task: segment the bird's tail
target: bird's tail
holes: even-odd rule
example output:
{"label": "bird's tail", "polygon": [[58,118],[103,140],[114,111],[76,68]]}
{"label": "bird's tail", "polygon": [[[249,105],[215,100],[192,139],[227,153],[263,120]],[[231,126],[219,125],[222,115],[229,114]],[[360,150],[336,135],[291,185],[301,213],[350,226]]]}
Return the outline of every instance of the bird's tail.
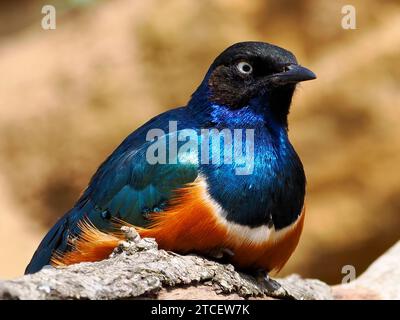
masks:
{"label": "bird's tail", "polygon": [[26,268],[25,274],[31,274],[39,271],[46,265],[50,264],[50,261],[53,254],[54,250],[68,247],[67,246],[67,241],[68,233],[67,233],[69,222],[69,217],[67,213],[56,223],[41,242],[39,246],[35,252],[30,262]]}
{"label": "bird's tail", "polygon": [[[31,274],[40,271],[45,265],[64,266],[82,262],[90,262],[99,261],[107,258],[118,245],[120,241],[125,239],[124,233],[116,232],[105,233],[96,228],[87,218],[73,219],[74,216],[81,216],[77,212],[73,212],[73,210],[60,219],[48,233],[42,241],[33,256],[31,261],[25,270],[25,274]],[[122,225],[122,222],[115,221],[115,228]]]}

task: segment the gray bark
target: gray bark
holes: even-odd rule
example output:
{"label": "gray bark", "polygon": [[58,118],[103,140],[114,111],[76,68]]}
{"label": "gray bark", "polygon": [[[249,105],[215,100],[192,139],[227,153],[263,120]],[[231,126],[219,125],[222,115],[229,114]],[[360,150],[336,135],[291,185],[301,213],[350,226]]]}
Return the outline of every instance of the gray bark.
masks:
{"label": "gray bark", "polygon": [[[400,270],[399,266],[400,242],[384,256],[375,262],[365,274],[351,284],[331,287],[321,281],[313,279],[303,279],[297,275],[275,280],[282,286],[278,290],[269,289],[265,284],[248,275],[236,271],[232,265],[226,265],[194,255],[181,255],[163,250],[158,250],[156,242],[152,239],[141,239],[133,229],[125,229],[127,237],[107,260],[91,263],[82,263],[63,268],[46,268],[36,274],[24,276],[14,280],[0,281],[0,299],[131,299],[148,297],[162,299],[239,299],[247,298],[268,299],[319,299],[350,298],[360,292],[368,293],[366,297],[399,299]],[[384,294],[379,294],[381,287],[385,287]],[[397,279],[395,285],[392,276]]]}

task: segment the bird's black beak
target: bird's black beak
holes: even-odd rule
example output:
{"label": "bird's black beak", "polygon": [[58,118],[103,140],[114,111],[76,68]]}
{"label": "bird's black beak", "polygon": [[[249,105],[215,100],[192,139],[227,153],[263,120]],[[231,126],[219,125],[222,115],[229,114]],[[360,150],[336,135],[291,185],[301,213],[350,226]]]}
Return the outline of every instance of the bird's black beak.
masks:
{"label": "bird's black beak", "polygon": [[310,70],[306,68],[296,64],[291,64],[287,66],[286,66],[284,71],[273,75],[272,76],[271,81],[279,85],[281,85],[291,83],[295,83],[316,79],[316,75]]}

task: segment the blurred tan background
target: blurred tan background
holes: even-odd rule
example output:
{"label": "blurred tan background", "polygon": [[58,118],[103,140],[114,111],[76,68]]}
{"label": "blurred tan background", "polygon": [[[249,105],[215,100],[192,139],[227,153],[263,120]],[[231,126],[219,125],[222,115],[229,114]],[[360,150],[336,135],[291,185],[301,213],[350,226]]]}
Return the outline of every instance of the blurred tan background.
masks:
{"label": "blurred tan background", "polygon": [[[299,248],[281,274],[296,272],[308,277],[317,277],[331,283],[340,282],[342,265],[355,265],[358,275],[378,256],[400,238],[400,87],[400,2],[395,0],[382,2],[369,0],[347,1],[311,0],[307,1],[173,0],[167,1],[97,0],[41,1],[0,1],[0,278],[9,278],[21,275],[33,252],[46,231],[74,202],[100,163],[131,131],[154,115],[175,106],[184,105],[204,75],[213,58],[228,45],[243,40],[262,40],[282,46],[294,52],[302,64],[312,69],[318,76],[318,80],[304,84],[297,90],[290,118],[290,137],[303,161],[308,178],[307,214],[305,228]],[[57,30],[44,31],[41,27],[41,9],[44,4],[54,4],[57,10]],[[357,30],[344,30],[341,26],[343,4],[353,4],[357,11]]]}

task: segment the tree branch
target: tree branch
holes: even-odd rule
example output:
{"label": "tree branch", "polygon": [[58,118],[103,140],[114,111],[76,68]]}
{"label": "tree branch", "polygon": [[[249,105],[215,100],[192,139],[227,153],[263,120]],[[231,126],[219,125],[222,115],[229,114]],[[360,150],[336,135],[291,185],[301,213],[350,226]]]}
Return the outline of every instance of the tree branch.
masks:
{"label": "tree branch", "polygon": [[[343,298],[343,286],[338,286],[333,289],[319,280],[303,279],[296,274],[283,279],[276,279],[282,287],[277,290],[268,289],[263,283],[257,282],[253,277],[236,271],[232,265],[225,265],[194,255],[180,255],[162,250],[158,250],[156,242],[152,239],[141,239],[134,229],[124,228],[127,235],[127,241],[122,242],[108,260],[92,263],[83,263],[63,268],[46,268],[36,274],[24,276],[14,280],[0,281],[0,299],[118,299],[151,297],[161,299],[216,299],[220,298],[227,299],[252,298],[269,299],[324,299]],[[376,288],[368,285],[381,275],[388,280],[379,281],[386,286],[391,286],[390,274],[395,275],[400,284],[399,258],[400,254],[400,242],[387,255],[379,259],[365,274],[355,281],[356,289],[362,286],[362,290],[371,290],[375,293]],[[397,284],[397,289],[393,289],[391,294],[383,297],[399,297],[399,289]],[[387,267],[382,265],[392,265]]]}

